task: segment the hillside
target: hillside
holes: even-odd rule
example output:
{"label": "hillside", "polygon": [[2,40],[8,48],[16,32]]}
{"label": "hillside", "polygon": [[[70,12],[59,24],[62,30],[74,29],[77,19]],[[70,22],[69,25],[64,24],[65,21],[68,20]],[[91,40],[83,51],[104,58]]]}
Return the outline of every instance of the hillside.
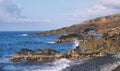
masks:
{"label": "hillside", "polygon": [[32,36],[36,36],[51,35],[58,35],[71,34],[76,33],[77,34],[81,34],[89,31],[90,30],[94,30],[99,33],[103,32],[105,29],[115,28],[116,27],[120,26],[120,14],[116,14],[112,15],[101,17],[86,21],[82,23],[70,26],[71,27],[65,27],[60,29],[47,31],[45,32],[40,33],[30,34],[28,34]]}

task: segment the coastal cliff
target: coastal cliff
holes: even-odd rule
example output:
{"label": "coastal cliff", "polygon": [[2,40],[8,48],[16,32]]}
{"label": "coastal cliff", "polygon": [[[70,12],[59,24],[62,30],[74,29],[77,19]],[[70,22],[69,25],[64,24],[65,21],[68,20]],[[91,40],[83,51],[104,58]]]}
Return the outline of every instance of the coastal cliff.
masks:
{"label": "coastal cliff", "polygon": [[[77,45],[75,49],[71,50],[68,50],[65,54],[61,54],[61,53],[52,49],[36,50],[34,50],[24,49],[18,52],[16,52],[10,60],[13,62],[28,61],[35,61],[39,62],[48,61],[53,61],[58,60],[62,58],[65,58],[71,60],[77,60],[78,62],[63,70],[64,71],[79,71],[80,69],[83,71],[108,71],[109,68],[109,71],[119,71],[120,66],[120,14],[116,14],[116,15],[107,16],[98,18],[81,23],[83,24],[78,24],[70,27],[66,27],[61,29],[48,31],[47,32],[32,34],[28,34],[31,36],[36,36],[53,35],[62,35],[54,42],[58,43],[75,42],[75,40],[77,40],[79,44]],[[89,59],[82,63],[78,61],[81,60],[86,60],[84,59]]]}
{"label": "coastal cliff", "polygon": [[[72,50],[70,50],[64,54],[62,54],[59,52],[52,49],[36,50],[34,50],[24,49],[18,52],[16,52],[10,60],[14,62],[25,61],[35,61],[39,62],[48,61],[54,61],[59,59],[64,58],[71,60],[79,60],[89,58],[94,58],[106,56],[110,54],[110,55],[112,54],[116,54],[120,52],[120,48],[118,47],[120,47],[119,43],[120,45],[119,39],[120,41],[120,29],[118,26],[117,28],[106,30],[108,31],[105,31],[102,38],[95,38],[95,35],[91,34],[90,35],[86,34],[87,35],[83,37],[85,38],[77,38],[78,42],[79,43],[81,43],[77,46],[76,47],[76,48]],[[75,36],[75,35],[73,36],[71,34],[70,38],[73,37],[79,37],[77,36],[79,35]],[[66,37],[65,35],[64,39]]]}
{"label": "coastal cliff", "polygon": [[103,32],[105,29],[114,28],[120,26],[120,14],[115,14],[113,15],[107,16],[96,18],[91,20],[85,21],[82,23],[70,26],[71,27],[65,27],[60,29],[52,30],[40,33],[28,34],[30,36],[38,36],[53,35],[58,35],[71,34],[75,34],[73,33],[78,34],[82,34],[88,32],[90,30],[94,30],[99,33]]}

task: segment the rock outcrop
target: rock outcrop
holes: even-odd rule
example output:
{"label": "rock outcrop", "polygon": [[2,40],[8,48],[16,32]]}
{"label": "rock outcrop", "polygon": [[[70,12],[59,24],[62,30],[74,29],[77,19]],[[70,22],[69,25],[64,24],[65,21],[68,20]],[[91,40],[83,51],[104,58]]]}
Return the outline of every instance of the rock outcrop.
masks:
{"label": "rock outcrop", "polygon": [[35,61],[39,62],[48,61],[52,61],[62,58],[63,55],[60,53],[56,51],[51,49],[37,50],[21,49],[23,50],[20,51],[15,53],[11,59],[10,60],[14,62],[25,61]]}
{"label": "rock outcrop", "polygon": [[98,39],[94,37],[96,36],[94,35],[90,35],[86,36],[86,38],[80,41],[80,46],[83,47],[81,48],[85,50],[80,50],[84,53],[91,53],[102,52],[106,53],[115,54],[120,52],[120,27],[115,27],[117,28],[108,29],[103,32],[103,38]]}
{"label": "rock outcrop", "polygon": [[50,61],[54,61],[59,59],[64,58],[71,60],[78,60],[82,59],[89,58],[101,57],[100,53],[86,54],[81,54],[79,50],[76,50],[78,49],[68,51],[66,54],[62,54],[54,50],[50,49],[40,50],[35,50],[23,49],[20,51],[15,53],[11,59],[10,60],[10,61],[15,62],[31,61],[40,62]]}
{"label": "rock outcrop", "polygon": [[11,59],[9,60],[13,62],[29,61],[35,61],[39,62],[50,61],[54,61],[62,58],[66,58],[70,60],[77,60],[87,58],[92,58],[104,56],[106,55],[101,55],[100,53],[96,53],[86,54],[88,53],[85,54],[81,53],[80,49],[78,48],[77,48],[73,50],[69,50],[66,54],[62,54],[59,52],[52,49],[47,49],[41,50],[39,49],[37,50],[23,49],[20,51],[15,53]]}
{"label": "rock outcrop", "polygon": [[81,35],[76,34],[74,33],[75,34],[70,34],[64,35],[57,39],[55,42],[58,43],[70,42],[74,42],[76,38],[77,40],[78,38],[81,39],[85,38]]}

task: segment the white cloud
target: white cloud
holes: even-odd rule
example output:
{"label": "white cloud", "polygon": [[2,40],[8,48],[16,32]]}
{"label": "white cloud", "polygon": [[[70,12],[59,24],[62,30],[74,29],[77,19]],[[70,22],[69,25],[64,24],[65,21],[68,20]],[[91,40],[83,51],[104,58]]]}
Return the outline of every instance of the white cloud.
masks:
{"label": "white cloud", "polygon": [[45,20],[34,20],[29,18],[25,18],[27,17],[21,15],[21,10],[22,6],[19,4],[13,4],[12,0],[0,0],[0,22],[7,23],[28,23],[26,22],[31,23],[42,23],[40,22],[45,23],[43,22],[47,23],[51,21]]}
{"label": "white cloud", "polygon": [[91,8],[86,10],[88,18],[89,17],[93,17],[91,18],[102,16],[109,15],[113,14],[120,13],[120,11],[116,9],[105,7],[107,6],[101,5],[97,5]]}
{"label": "white cloud", "polygon": [[101,2],[104,6],[109,7],[116,9],[118,9],[119,8],[120,10],[120,0],[101,0]]}
{"label": "white cloud", "polygon": [[120,13],[120,0],[100,0],[100,4],[93,7],[87,10],[86,12],[88,12],[88,16],[91,15],[89,16],[95,17],[107,15],[113,14]]}
{"label": "white cloud", "polygon": [[[102,16],[107,15],[113,14],[120,13],[120,0],[98,0],[99,2],[99,4],[93,6],[83,10],[79,9],[81,10],[76,9],[78,10],[75,9],[75,11],[71,11],[71,12],[60,15],[54,18],[50,18],[53,20],[51,21],[50,19],[42,20],[35,20],[30,18],[24,17],[26,16],[21,15],[22,6],[19,4],[13,4],[13,2],[12,2],[13,0],[0,0],[0,24],[3,23],[19,23],[17,24],[23,23],[44,23],[44,26],[45,27],[47,25],[49,24],[47,23],[51,23],[51,25],[49,25],[52,29],[54,25],[56,29],[56,25],[58,27],[62,25],[63,26],[61,27],[66,26],[82,22],[82,21],[98,17]],[[39,25],[37,24],[37,27],[43,28],[43,27],[41,27],[43,24],[39,24]],[[23,25],[24,27],[24,24]]]}
{"label": "white cloud", "polygon": [[78,21],[82,21],[87,20],[98,17],[103,16],[114,14],[120,13],[120,0],[99,0],[99,4],[98,5],[94,5],[94,6],[81,11],[80,9],[78,12],[69,13],[68,15],[68,13],[64,16],[69,16],[69,20],[72,21],[72,20],[80,22]]}

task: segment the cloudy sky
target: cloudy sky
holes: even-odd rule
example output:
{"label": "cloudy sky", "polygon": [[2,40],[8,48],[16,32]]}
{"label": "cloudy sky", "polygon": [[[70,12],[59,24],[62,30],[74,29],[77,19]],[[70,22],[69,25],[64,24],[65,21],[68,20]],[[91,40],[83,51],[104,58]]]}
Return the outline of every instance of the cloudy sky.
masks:
{"label": "cloudy sky", "polygon": [[35,31],[46,30],[55,29],[63,27],[68,26],[82,22],[82,21],[98,17],[108,15],[119,13],[120,13],[120,0],[0,0],[0,31]]}

